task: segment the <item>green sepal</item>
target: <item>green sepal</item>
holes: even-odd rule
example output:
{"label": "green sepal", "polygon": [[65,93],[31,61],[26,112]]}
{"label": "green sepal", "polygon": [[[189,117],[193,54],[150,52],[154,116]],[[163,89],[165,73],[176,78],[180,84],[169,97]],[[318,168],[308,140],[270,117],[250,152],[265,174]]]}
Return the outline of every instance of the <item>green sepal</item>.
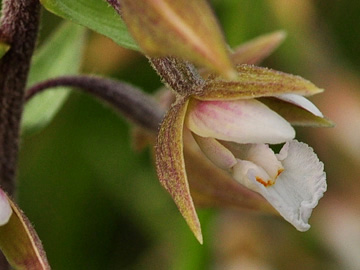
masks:
{"label": "green sepal", "polygon": [[13,201],[9,198],[8,199],[13,212],[7,224],[0,226],[0,248],[10,265],[16,270],[51,270],[47,260],[46,255],[39,238],[37,234],[24,214]]}
{"label": "green sepal", "polygon": [[334,127],[335,124],[330,120],[324,117],[317,116],[313,114],[307,110],[301,107],[285,101],[276,98],[270,97],[259,98],[260,101],[276,112],[293,125],[303,126],[310,127]]}
{"label": "green sepal", "polygon": [[275,96],[287,93],[291,93],[306,96],[322,92],[323,90],[317,87],[309,81],[304,79],[301,77],[266,68],[249,65],[237,65],[238,76],[237,80],[231,81],[226,81],[214,75],[210,76],[203,87],[201,93],[194,93],[193,96],[198,99],[203,100],[225,100],[246,99],[269,96]]}
{"label": "green sepal", "polygon": [[161,125],[156,144],[156,164],[158,176],[161,184],[171,195],[179,210],[188,224],[193,233],[200,243],[203,242],[200,224],[190,192],[188,181],[186,173],[183,149],[183,126],[188,104],[188,100],[184,99],[179,99],[170,109],[167,113]]}

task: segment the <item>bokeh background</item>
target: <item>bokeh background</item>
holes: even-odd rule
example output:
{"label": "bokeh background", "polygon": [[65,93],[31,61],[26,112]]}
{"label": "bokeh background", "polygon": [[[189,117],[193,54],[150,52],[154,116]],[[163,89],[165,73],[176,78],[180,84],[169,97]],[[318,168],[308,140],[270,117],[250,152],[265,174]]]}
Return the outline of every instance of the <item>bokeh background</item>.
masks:
{"label": "bokeh background", "polygon": [[[50,125],[36,134],[24,134],[21,143],[18,183],[18,202],[34,225],[43,243],[53,269],[225,269],[344,269],[355,270],[360,268],[360,166],[360,78],[360,33],[360,2],[355,0],[256,0],[212,0],[212,4],[229,43],[233,47],[256,36],[281,29],[288,33],[285,43],[262,65],[307,78],[326,91],[312,99],[325,114],[337,124],[334,129],[297,128],[298,139],[311,145],[325,164],[328,181],[328,191],[312,214],[310,231],[302,234],[280,218],[228,209],[198,209],[204,232],[204,246],[198,244],[167,193],[161,188],[156,177],[150,149],[139,152],[133,150],[130,124],[111,109],[86,94],[73,92]],[[130,82],[151,93],[161,86],[160,80],[144,57],[135,52],[121,48],[105,37],[89,32],[81,69],[84,73],[99,74]],[[57,26],[62,20],[44,11],[39,45]]]}

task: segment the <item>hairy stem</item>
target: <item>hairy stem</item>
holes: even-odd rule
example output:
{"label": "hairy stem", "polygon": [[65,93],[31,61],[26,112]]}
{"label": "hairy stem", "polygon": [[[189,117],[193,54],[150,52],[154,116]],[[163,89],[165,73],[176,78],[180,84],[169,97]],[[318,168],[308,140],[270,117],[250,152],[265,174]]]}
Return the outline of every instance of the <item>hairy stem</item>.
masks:
{"label": "hairy stem", "polygon": [[38,0],[3,0],[2,10],[3,14],[1,19],[0,32],[0,40],[4,41],[12,47],[0,61],[0,184],[4,190],[10,194],[14,194],[19,137],[19,131],[20,121],[23,109],[24,99],[24,90],[26,83],[31,58],[35,46],[38,30],[40,14],[40,4]]}
{"label": "hairy stem", "polygon": [[108,103],[114,107],[130,120],[144,128],[156,132],[163,117],[164,112],[153,99],[153,98],[134,87],[128,84],[113,80],[100,77],[85,75],[81,75],[79,76],[69,76],[59,77],[42,82],[33,86],[27,90],[26,100],[31,99],[36,94],[49,88],[63,86],[69,86],[91,94]]}
{"label": "hairy stem", "polygon": [[204,81],[197,71],[193,65],[186,61],[182,60],[172,57],[162,57],[160,58],[149,58],[151,63],[153,67],[158,73],[164,82],[166,84],[175,91],[179,94],[183,96],[187,96],[190,94],[194,94],[202,92],[202,86],[204,83]]}

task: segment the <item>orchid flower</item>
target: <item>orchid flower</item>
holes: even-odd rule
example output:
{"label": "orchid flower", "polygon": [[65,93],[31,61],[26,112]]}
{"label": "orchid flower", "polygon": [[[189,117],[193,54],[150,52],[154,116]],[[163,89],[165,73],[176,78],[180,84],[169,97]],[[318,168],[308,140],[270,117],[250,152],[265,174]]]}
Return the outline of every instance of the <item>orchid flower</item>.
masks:
{"label": "orchid flower", "polygon": [[[264,197],[284,218],[302,232],[310,228],[308,221],[313,209],[326,190],[326,179],[322,163],[317,157],[312,148],[294,139],[295,131],[291,125],[324,127],[332,126],[332,122],[326,119],[313,103],[304,97],[323,92],[312,83],[300,77],[265,68],[242,64],[236,67],[238,74],[237,80],[229,81],[213,74],[204,76],[205,80],[193,78],[189,82],[197,82],[187,86],[189,91],[184,91],[184,85],[179,86],[174,82],[166,81],[176,93],[176,99],[164,118],[157,138],[156,157],[158,175],[161,183],[171,195],[185,219],[199,241],[202,242],[201,228],[190,192],[183,153],[183,139],[184,129],[189,130],[202,151],[215,166],[229,173],[235,181]],[[285,144],[277,155],[271,149],[270,144]],[[264,50],[259,49],[255,55]],[[186,72],[187,76],[193,72]]]}

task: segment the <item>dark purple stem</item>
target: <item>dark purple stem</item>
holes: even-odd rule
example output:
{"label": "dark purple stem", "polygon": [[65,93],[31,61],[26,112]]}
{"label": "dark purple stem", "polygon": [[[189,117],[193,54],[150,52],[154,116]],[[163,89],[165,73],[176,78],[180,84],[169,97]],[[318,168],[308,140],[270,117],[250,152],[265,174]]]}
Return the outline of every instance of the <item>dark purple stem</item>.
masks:
{"label": "dark purple stem", "polygon": [[[35,46],[38,30],[40,15],[40,4],[38,0],[2,0],[2,15],[0,23],[0,41],[8,43],[11,47],[4,57],[0,61],[0,185],[8,194],[13,195],[15,190],[15,183],[17,159],[19,144],[19,130],[21,117],[23,109],[25,88],[27,78],[32,54]],[[0,269],[3,270],[9,269],[9,265],[2,253],[0,256]]]}
{"label": "dark purple stem", "polygon": [[0,40],[8,43],[12,47],[0,61],[0,185],[8,194],[14,194],[19,138],[19,131],[20,121],[23,109],[24,99],[24,92],[30,64],[31,57],[33,53],[37,37],[40,14],[40,4],[38,0],[3,0],[0,30]]}
{"label": "dark purple stem", "polygon": [[164,112],[155,101],[152,97],[139,90],[133,86],[125,83],[100,77],[85,75],[81,75],[77,76],[65,76],[47,80],[33,86],[27,90],[26,100],[28,100],[38,93],[50,88],[62,86],[69,86],[91,94],[108,103],[119,111],[130,120],[144,128],[156,132],[163,117]]}

